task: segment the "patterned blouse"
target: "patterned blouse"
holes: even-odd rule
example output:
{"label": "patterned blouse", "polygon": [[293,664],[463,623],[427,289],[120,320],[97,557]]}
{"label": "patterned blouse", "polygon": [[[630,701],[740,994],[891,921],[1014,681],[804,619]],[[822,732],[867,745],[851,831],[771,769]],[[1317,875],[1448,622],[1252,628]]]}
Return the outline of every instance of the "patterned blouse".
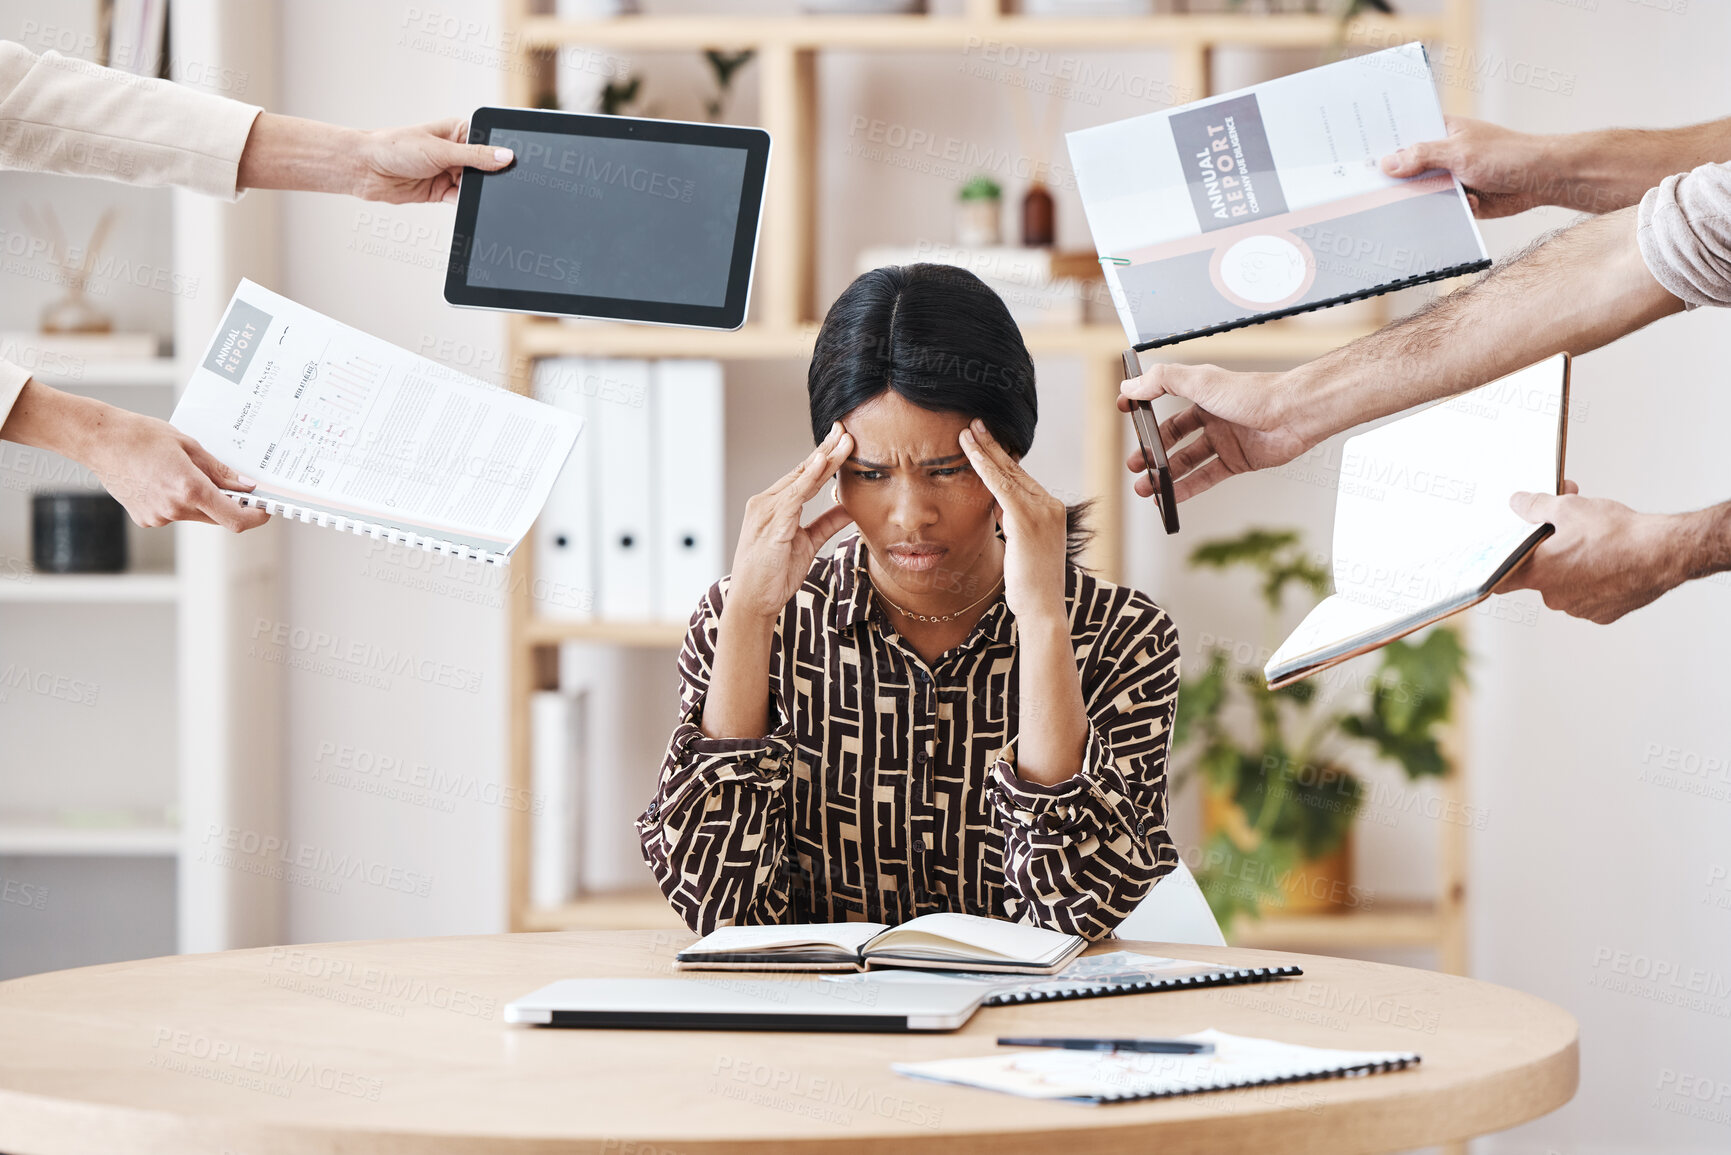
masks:
{"label": "patterned blouse", "polygon": [[1165,764],[1178,687],[1178,641],[1169,617],[1145,595],[1067,566],[1066,599],[1090,727],[1080,773],[1053,787],[1020,780],[1014,770],[1017,717],[1017,625],[1000,592],[963,642],[929,666],[888,621],[872,590],[864,541],[856,530],[817,560],[776,624],[771,660],[770,733],[759,739],[711,739],[699,729],[728,578],[715,582],[695,611],[679,657],[682,713],[664,756],[656,795],[636,822],[645,856],[671,904],[699,934],[721,925],[856,921],[896,924],[926,912],[957,911],[1035,924],[1097,939],[1109,935],[1178,859],[1166,827]]}

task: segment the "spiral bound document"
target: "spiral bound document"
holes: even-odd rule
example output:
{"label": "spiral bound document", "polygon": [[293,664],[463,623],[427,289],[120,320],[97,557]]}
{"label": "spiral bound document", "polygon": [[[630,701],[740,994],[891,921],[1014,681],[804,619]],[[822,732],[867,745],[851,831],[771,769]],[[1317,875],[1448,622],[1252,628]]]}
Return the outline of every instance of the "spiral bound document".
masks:
{"label": "spiral bound document", "polygon": [[1261,983],[1302,976],[1302,968],[1292,965],[1246,968],[1231,967],[1120,951],[1080,958],[1052,978],[999,986],[985,1001],[985,1006],[1134,994],[1181,989]]}
{"label": "spiral bound document", "polygon": [[1102,1052],[1048,1048],[1018,1049],[989,1056],[891,1064],[893,1070],[908,1077],[972,1086],[1028,1098],[1095,1104],[1148,1099],[1396,1071],[1421,1062],[1421,1055],[1411,1052],[1323,1049],[1206,1029],[1177,1038],[1213,1044],[1213,1053],[1188,1055],[1112,1051]]}
{"label": "spiral bound document", "polygon": [[1460,183],[1441,169],[1398,180],[1381,173],[1379,159],[1401,147],[1447,135],[1424,45],[1414,42],[1368,53],[1189,104],[1071,133],[1067,136],[1077,187],[1115,307],[1131,344],[1146,350],[1486,268],[1490,262]]}
{"label": "spiral bound document", "polygon": [[[1008,979],[1001,973],[973,972],[946,972],[943,979],[977,983],[990,989],[982,1004],[988,1006],[1148,993],[1161,991],[1260,983],[1303,976],[1302,968],[1294,965],[1242,968],[1119,951],[1081,957],[1051,976],[1024,980]],[[890,976],[870,973],[825,977],[825,982],[882,982]],[[939,976],[920,975],[924,980]]]}
{"label": "spiral bound document", "polygon": [[502,565],[529,531],[582,428],[582,418],[464,375],[322,315],[243,279],[170,420],[226,465],[256,482],[253,492],[223,491],[240,504],[292,519],[467,559]]}

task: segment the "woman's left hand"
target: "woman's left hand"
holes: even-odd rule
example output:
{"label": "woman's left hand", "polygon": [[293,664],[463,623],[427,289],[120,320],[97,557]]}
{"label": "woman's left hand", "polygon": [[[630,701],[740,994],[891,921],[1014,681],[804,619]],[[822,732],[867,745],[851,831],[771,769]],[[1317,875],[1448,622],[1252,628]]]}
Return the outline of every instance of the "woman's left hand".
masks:
{"label": "woman's left hand", "polygon": [[1067,526],[1065,503],[1042,488],[994,438],[982,421],[976,419],[959,434],[959,442],[972,467],[995,499],[995,513],[1004,532],[1006,544],[1004,563],[1005,597],[1009,608],[1018,618],[1029,619],[1042,614],[1067,617],[1065,601]]}

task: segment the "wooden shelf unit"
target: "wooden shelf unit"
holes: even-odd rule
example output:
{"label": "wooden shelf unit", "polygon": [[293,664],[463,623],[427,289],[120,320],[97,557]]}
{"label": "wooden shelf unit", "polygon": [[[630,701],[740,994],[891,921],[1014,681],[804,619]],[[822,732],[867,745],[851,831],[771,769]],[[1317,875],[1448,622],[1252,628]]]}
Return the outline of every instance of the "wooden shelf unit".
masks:
{"label": "wooden shelf unit", "polygon": [[[516,45],[506,99],[526,107],[551,87],[551,56],[566,45],[649,52],[753,46],[760,87],[760,121],[778,143],[767,184],[753,321],[737,332],[721,333],[512,316],[507,323],[513,389],[528,392],[532,361],[550,356],[702,356],[728,361],[809,357],[821,314],[815,294],[817,59],[825,51],[955,51],[993,40],[1027,46],[1114,50],[1145,48],[1165,51],[1176,90],[1208,95],[1212,51],[1218,46],[1322,49],[1341,42],[1341,28],[1334,18],[1316,15],[1197,14],[1118,18],[1038,18],[1002,14],[999,0],[968,0],[962,16],[628,17],[595,21],[566,21],[530,13],[531,0],[506,0],[507,42]],[[1465,830],[1444,823],[1440,841],[1440,884],[1435,902],[1314,916],[1270,916],[1235,933],[1238,945],[1323,950],[1434,947],[1442,970],[1465,972]],[[1108,578],[1123,573],[1122,418],[1115,408],[1124,335],[1115,326],[1094,324],[1060,329],[1026,328],[1025,339],[1034,355],[1079,357],[1085,368],[1084,459],[1099,532],[1086,561]],[[685,623],[563,622],[537,618],[530,599],[532,554],[525,549],[515,558],[509,613],[509,768],[511,785],[529,791],[529,694],[555,684],[557,644],[571,639],[618,645],[676,647]],[[599,895],[547,910],[528,903],[530,821],[527,812],[512,812],[508,840],[508,905],[510,929],[679,928],[680,921],[654,892]],[[1364,330],[1320,320],[1288,320],[1201,339],[1145,358],[1290,364],[1309,360],[1363,334]],[[1414,39],[1462,45],[1473,42],[1472,0],[1444,0],[1441,15],[1421,17],[1380,17],[1354,22],[1368,44],[1392,44]],[[1443,86],[1445,112],[1470,113],[1472,96],[1464,85]],[[1465,789],[1459,772],[1442,787],[1456,801]]]}

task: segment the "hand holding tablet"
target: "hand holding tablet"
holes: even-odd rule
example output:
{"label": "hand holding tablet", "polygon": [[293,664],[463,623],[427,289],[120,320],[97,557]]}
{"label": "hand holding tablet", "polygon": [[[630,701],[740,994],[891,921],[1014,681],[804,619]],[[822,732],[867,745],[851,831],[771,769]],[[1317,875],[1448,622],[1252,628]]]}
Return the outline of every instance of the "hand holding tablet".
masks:
{"label": "hand holding tablet", "polygon": [[716,329],[738,329],[746,315],[770,146],[770,135],[758,128],[483,106],[470,118],[469,141],[513,149],[515,162],[499,172],[464,169],[444,295],[452,305]]}

